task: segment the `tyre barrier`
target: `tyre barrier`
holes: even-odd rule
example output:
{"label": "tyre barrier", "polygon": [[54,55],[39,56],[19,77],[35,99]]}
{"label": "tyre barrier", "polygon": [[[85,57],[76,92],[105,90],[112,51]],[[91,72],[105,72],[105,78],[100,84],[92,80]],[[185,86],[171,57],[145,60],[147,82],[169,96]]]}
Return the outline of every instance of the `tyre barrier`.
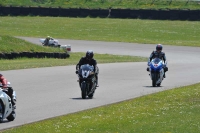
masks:
{"label": "tyre barrier", "polygon": [[66,53],[54,53],[38,52],[18,52],[20,53],[16,52],[13,52],[9,53],[0,53],[0,59],[9,59],[24,58],[54,58],[61,59],[65,59],[70,57],[70,55]]}
{"label": "tyre barrier", "polygon": [[142,19],[146,19],[167,20],[184,20],[199,21],[200,19],[200,10],[198,9],[194,10],[186,9],[158,9],[110,9],[112,8],[106,9],[92,9],[72,8],[65,8],[57,7],[59,8],[45,7],[26,7],[0,6],[0,16],[6,16],[10,15],[13,16],[17,16],[21,15],[22,16],[27,15],[38,16],[53,16],[55,17],[59,16],[64,17],[84,17],[91,16],[89,17],[114,18],[125,18],[138,19],[136,18]]}

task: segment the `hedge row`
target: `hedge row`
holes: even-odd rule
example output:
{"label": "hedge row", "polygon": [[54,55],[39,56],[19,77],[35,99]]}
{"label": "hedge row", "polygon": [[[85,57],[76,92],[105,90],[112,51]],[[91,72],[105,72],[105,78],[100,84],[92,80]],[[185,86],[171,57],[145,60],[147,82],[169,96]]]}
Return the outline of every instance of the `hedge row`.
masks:
{"label": "hedge row", "polygon": [[70,57],[70,55],[66,53],[53,53],[37,52],[18,52],[20,53],[14,52],[10,52],[12,53],[0,53],[0,59],[10,59],[21,58],[25,57],[30,58],[52,58],[65,59],[69,57]]}
{"label": "hedge row", "polygon": [[76,17],[84,17],[88,16],[93,17],[100,17],[104,18],[108,17],[113,18],[134,18],[147,19],[176,20],[192,20],[196,21],[200,20],[200,10],[169,10],[164,10],[144,9],[91,9],[71,8],[54,8],[48,7],[50,8],[40,7],[11,7],[13,6],[4,7],[0,6],[0,15],[3,16],[11,15],[12,16],[20,16],[18,15],[24,16],[28,15],[39,16],[49,16]]}

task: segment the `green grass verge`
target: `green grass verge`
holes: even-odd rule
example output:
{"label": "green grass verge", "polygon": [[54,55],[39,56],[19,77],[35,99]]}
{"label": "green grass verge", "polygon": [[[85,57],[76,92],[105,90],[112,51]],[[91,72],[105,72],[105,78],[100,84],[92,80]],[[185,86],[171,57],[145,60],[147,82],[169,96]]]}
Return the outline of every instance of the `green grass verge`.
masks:
{"label": "green grass verge", "polygon": [[144,9],[199,9],[199,3],[198,1],[188,0],[28,0],[0,0],[0,4],[6,6],[10,5],[15,6],[34,6],[51,7],[55,7],[74,8],[103,8],[107,9],[111,7],[112,8],[124,8],[139,9],[137,8]]}
{"label": "green grass verge", "polygon": [[31,124],[23,125],[23,126],[5,131],[4,133],[33,133],[37,132],[48,133],[57,133],[55,132],[64,133],[128,133],[198,133],[200,130],[200,125],[199,121],[200,115],[200,83],[194,85],[182,87],[153,94],[118,103],[101,107],[63,116],[50,119]]}
{"label": "green grass verge", "polygon": [[1,35],[20,36],[34,37],[38,37],[43,38],[49,35],[55,38],[59,38],[81,40],[95,40],[104,41],[121,42],[144,43],[156,44],[159,43],[166,45],[189,46],[200,46],[200,37],[199,39],[200,31],[200,23],[197,21],[170,21],[150,20],[128,19],[115,19],[85,18],[78,18],[56,17],[1,17],[0,22]]}
{"label": "green grass verge", "polygon": [[[23,58],[11,60],[0,60],[1,63],[0,68],[1,71],[19,69],[37,68],[44,67],[62,66],[71,65],[76,65],[80,59],[81,57],[85,56],[85,53],[81,53],[81,52],[79,53],[71,53],[69,58],[65,59],[57,59],[45,58],[41,59],[33,58]],[[144,57],[123,56],[116,55],[102,54],[95,54],[94,57],[97,61],[99,65],[100,62],[101,64],[104,63],[129,62],[147,62],[148,59]]]}

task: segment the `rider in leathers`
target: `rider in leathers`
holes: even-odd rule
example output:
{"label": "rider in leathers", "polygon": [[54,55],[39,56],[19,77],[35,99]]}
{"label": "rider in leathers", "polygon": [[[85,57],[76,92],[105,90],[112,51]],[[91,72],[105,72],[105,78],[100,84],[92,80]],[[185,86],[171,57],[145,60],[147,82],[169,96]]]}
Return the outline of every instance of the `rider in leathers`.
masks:
{"label": "rider in leathers", "polygon": [[7,84],[8,86],[8,81],[7,80],[1,73],[0,76],[0,83],[2,84],[2,88],[6,90],[4,92],[11,98],[11,102],[13,106],[13,112],[16,107],[15,103],[16,105],[16,96],[12,93],[15,93],[12,87],[8,87]]}
{"label": "rider in leathers", "polygon": [[98,69],[96,60],[93,58],[94,54],[92,50],[88,50],[86,53],[86,56],[81,58],[79,62],[76,66],[76,73],[78,73],[79,68],[80,70],[81,65],[88,64],[94,67],[94,70],[97,82],[97,87],[99,87],[98,82],[98,75],[99,69]]}
{"label": "rider in leathers", "polygon": [[[164,61],[165,64],[166,60],[166,57],[164,52],[162,52],[162,48],[163,48],[161,44],[158,44],[156,47],[156,51],[153,51],[150,56],[148,61],[148,65],[150,63],[152,59],[157,58],[159,58]],[[164,77],[163,75],[164,79],[166,77],[165,72],[168,71],[168,67],[166,66],[164,69]]]}

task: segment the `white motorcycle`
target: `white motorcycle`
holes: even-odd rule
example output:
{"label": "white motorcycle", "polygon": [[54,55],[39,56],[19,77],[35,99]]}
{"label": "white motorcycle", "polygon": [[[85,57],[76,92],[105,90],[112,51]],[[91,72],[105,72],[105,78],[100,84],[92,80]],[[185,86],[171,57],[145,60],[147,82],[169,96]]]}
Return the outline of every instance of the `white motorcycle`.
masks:
{"label": "white motorcycle", "polygon": [[59,41],[53,38],[50,38],[49,43],[48,41],[48,45],[45,45],[44,41],[45,43],[45,39],[41,39],[39,40],[42,44],[44,46],[59,47],[61,46],[59,43]]}
{"label": "white motorcycle", "polygon": [[[11,102],[11,98],[6,94],[6,90],[7,92],[10,86],[10,82],[8,85],[8,89],[2,89],[2,85],[0,88],[0,123],[2,123],[4,119],[7,119],[9,121],[13,121],[16,117],[15,108],[12,104]],[[14,90],[13,93],[13,97],[16,101],[16,94]]]}

